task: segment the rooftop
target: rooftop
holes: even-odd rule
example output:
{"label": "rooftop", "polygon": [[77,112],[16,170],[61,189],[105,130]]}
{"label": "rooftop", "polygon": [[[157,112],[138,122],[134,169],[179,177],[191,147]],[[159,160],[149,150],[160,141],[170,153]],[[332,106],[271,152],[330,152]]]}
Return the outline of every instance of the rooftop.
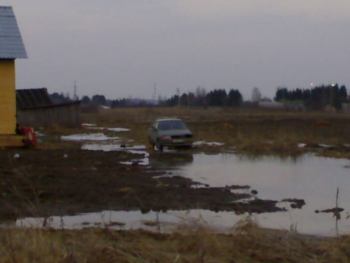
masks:
{"label": "rooftop", "polygon": [[67,106],[80,104],[80,101],[72,101],[61,103],[56,103],[52,101],[49,94],[47,89],[45,88],[38,88],[36,89],[20,89],[16,90],[16,98],[17,108],[20,110],[31,110],[38,109],[51,108]]}
{"label": "rooftop", "polygon": [[17,106],[20,109],[30,109],[34,108],[51,106],[54,103],[52,103],[47,90],[46,88],[41,88],[39,89],[30,89],[16,90],[16,94]]}
{"label": "rooftop", "polygon": [[6,6],[0,6],[0,59],[10,59],[23,58],[27,58],[26,50],[25,49],[19,28],[17,22],[15,15],[13,11],[12,7]]}

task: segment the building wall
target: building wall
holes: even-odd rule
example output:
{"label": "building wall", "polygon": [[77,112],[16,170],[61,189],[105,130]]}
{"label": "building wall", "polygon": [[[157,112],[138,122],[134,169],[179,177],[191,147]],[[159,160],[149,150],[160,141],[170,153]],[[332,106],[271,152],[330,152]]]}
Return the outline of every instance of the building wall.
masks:
{"label": "building wall", "polygon": [[28,126],[36,128],[41,127],[48,127],[58,125],[56,126],[72,127],[76,127],[80,125],[80,104],[70,104],[72,105],[56,106],[45,108],[34,109],[24,110],[18,110],[18,123],[22,126]]}
{"label": "building wall", "polygon": [[4,135],[11,134],[15,134],[16,122],[16,108],[15,77],[15,60],[0,60],[0,134]]}

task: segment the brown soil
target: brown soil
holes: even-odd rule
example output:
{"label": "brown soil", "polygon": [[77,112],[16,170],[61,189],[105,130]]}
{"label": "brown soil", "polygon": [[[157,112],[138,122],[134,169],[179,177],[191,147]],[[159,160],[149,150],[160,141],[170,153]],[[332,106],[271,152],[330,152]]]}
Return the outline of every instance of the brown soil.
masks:
{"label": "brown soil", "polygon": [[211,188],[207,187],[193,188],[199,183],[177,176],[162,176],[165,172],[140,166],[131,166],[121,165],[120,162],[136,157],[131,154],[123,152],[112,152],[108,153],[102,152],[84,151],[76,149],[57,149],[53,150],[0,150],[0,218],[11,218],[21,216],[41,216],[58,215],[97,211],[108,209],[113,210],[130,210],[139,209],[144,212],[151,210],[158,210],[208,209],[216,211],[223,210],[235,211],[239,213],[248,212],[266,212],[281,211],[276,205],[276,201],[262,200],[256,199],[247,203],[235,202],[251,196],[249,194],[235,193],[232,189],[241,187]]}

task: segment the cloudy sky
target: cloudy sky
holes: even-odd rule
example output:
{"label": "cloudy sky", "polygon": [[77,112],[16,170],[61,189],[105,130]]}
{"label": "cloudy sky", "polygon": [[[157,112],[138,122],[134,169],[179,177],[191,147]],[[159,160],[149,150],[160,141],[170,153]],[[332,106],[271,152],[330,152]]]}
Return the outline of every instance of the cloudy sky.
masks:
{"label": "cloudy sky", "polygon": [[169,0],[62,0],[58,1],[38,0],[0,0],[0,5],[13,5],[24,39],[29,57],[27,60],[18,60],[18,88],[48,87],[50,91],[72,92],[74,80],[78,81],[78,95],[104,94],[111,98],[124,97],[152,97],[155,85],[157,89],[157,95],[168,96],[174,94],[178,88],[183,92],[193,90],[198,86],[204,87],[208,90],[216,88],[228,89],[233,88],[241,90],[245,98],[249,98],[253,87],[259,87],[264,96],[273,96],[277,86],[300,87],[309,87],[311,83],[329,83],[336,82],[350,86],[350,0],[342,0]]}

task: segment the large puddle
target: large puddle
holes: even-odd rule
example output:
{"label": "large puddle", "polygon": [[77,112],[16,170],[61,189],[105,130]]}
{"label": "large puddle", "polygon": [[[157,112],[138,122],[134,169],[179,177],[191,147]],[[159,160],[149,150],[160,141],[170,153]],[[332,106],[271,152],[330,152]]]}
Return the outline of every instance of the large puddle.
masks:
{"label": "large puddle", "polygon": [[[336,233],[336,224],[340,233],[350,233],[350,219],[347,219],[349,210],[350,194],[348,190],[350,186],[350,171],[347,167],[350,160],[319,157],[314,155],[305,155],[296,159],[292,158],[283,159],[274,157],[249,158],[230,154],[220,154],[216,155],[196,154],[193,158],[193,162],[180,167],[178,173],[193,180],[213,186],[240,185],[248,185],[257,190],[259,198],[265,199],[280,200],[288,198],[294,198],[305,199],[306,205],[301,209],[288,209],[288,212],[256,215],[255,217],[262,226],[275,228],[290,229],[295,229],[303,233],[327,235],[332,235]],[[322,210],[335,207],[336,203],[336,194],[338,186],[340,191],[339,200],[339,207],[346,209],[341,215],[341,219],[337,221],[333,214],[315,213],[316,210]]]}
{"label": "large puddle", "polygon": [[[349,160],[327,158],[310,155],[305,155],[297,159],[289,158],[284,159],[271,157],[252,158],[244,157],[233,154],[220,154],[210,155],[206,154],[174,153],[172,158],[171,153],[167,153],[165,157],[161,155],[154,159],[150,159],[150,166],[165,166],[172,169],[172,175],[167,174],[166,176],[181,175],[210,186],[243,185],[248,185],[257,190],[259,198],[264,199],[280,200],[288,198],[294,198],[305,199],[306,205],[301,209],[289,209],[290,204],[286,203],[287,212],[269,213],[250,215],[255,220],[263,227],[278,229],[292,229],[304,234],[333,235],[340,233],[350,233],[350,221],[348,217],[350,198],[350,177]],[[108,211],[80,215],[59,217],[52,217],[48,219],[32,218],[20,219],[16,221],[16,226],[39,226],[48,225],[55,228],[75,228],[107,226],[120,229],[132,229],[141,228],[165,232],[171,230],[179,224],[205,224],[219,231],[226,231],[233,227],[236,223],[249,215],[236,215],[234,212],[221,212],[217,213],[205,210],[191,210],[189,211],[171,211],[164,213],[151,212],[146,214],[136,211]],[[339,206],[345,209],[338,221],[333,214],[315,213],[315,210],[322,210],[335,207],[337,187],[340,189]]]}

